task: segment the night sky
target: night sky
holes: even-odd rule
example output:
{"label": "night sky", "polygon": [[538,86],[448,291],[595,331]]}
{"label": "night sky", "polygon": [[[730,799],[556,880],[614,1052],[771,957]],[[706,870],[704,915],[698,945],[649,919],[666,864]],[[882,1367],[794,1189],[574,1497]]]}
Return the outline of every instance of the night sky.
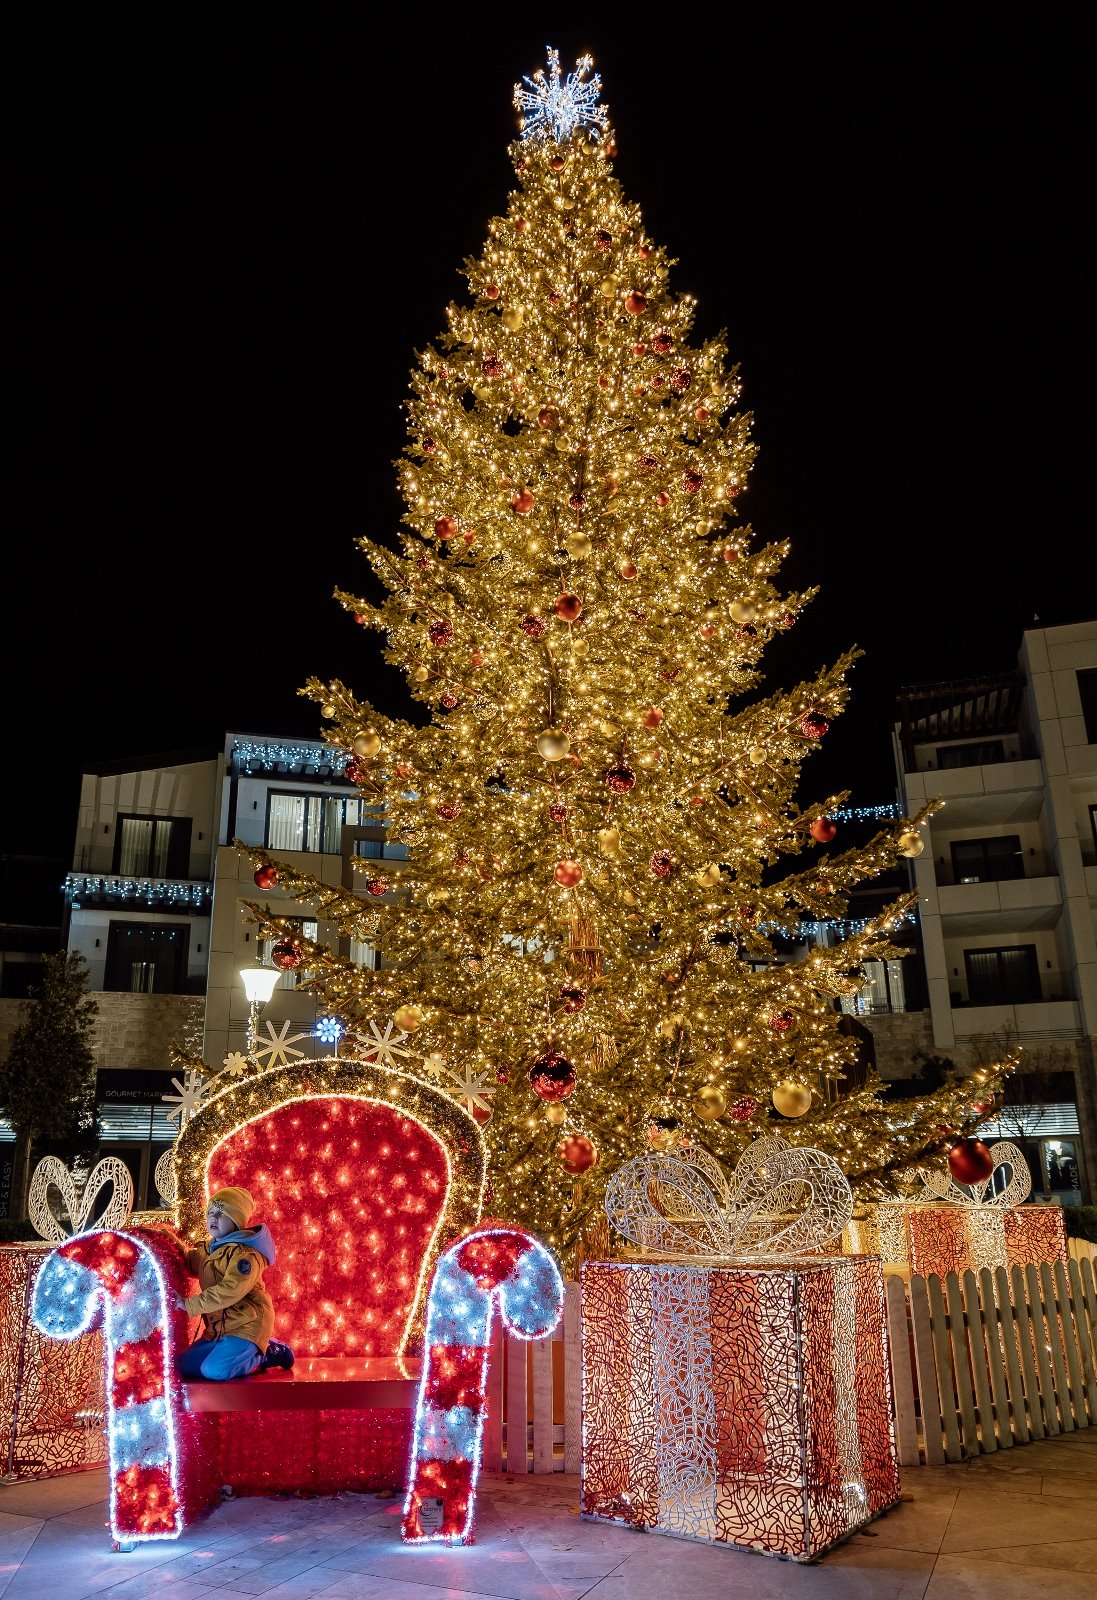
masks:
{"label": "night sky", "polygon": [[613,169],[653,235],[678,259],[669,286],[699,298],[695,339],[726,327],[760,453],[740,509],[759,541],[791,540],[782,587],[822,586],[799,626],[766,651],[766,689],[786,687],[858,645],[850,708],[804,771],[801,804],[843,787],[857,806],[895,798],[889,727],[900,686],[1012,668],[1024,629],[1097,616],[1089,458],[1092,285],[1081,278],[1091,172],[1077,153],[1085,132],[1081,14],[1026,29],[999,10],[975,21],[932,10],[803,23],[799,9],[685,25],[680,36],[631,11],[583,30],[532,8],[440,23],[416,7],[369,37],[359,21],[238,13],[75,17],[28,12],[8,33],[13,125],[7,235],[10,389],[3,851],[70,856],[80,770],[100,759],[219,745],[225,730],[316,737],[317,708],[296,694],[308,675],[334,676],[396,713],[407,704],[400,679],[331,596],[368,582],[356,536],[395,534],[402,510],[393,464],[406,442],[402,405],[416,352],[442,332],[446,302],[465,296],[462,259],[479,252],[515,181],[506,150],[517,129],[511,90],[557,46],[565,72],[590,51],[621,150]]}

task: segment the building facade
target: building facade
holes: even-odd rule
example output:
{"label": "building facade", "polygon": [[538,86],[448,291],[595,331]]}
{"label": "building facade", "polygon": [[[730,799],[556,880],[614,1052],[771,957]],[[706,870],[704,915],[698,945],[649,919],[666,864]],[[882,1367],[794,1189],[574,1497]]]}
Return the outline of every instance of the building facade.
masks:
{"label": "building facade", "polygon": [[1097,1175],[1097,820],[1097,622],[1025,631],[1015,672],[960,682],[919,685],[901,692],[893,739],[901,792],[908,815],[936,797],[945,801],[926,827],[927,849],[912,865],[918,894],[929,1028],[934,1053],[964,1065],[972,1054],[993,1055],[1003,1047],[1021,1046],[1021,1064],[1007,1095],[1007,1104],[983,1132],[1018,1142],[1029,1157],[1037,1190],[1071,1203],[1090,1203]]}

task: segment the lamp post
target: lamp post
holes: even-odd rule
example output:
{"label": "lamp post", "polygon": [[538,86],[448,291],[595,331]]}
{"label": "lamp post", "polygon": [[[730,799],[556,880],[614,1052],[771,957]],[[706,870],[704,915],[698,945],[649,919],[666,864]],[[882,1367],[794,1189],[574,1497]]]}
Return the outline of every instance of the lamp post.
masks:
{"label": "lamp post", "polygon": [[268,1002],[281,974],[276,968],[257,965],[241,969],[240,973],[250,1008],[248,1038],[248,1052],[253,1053],[257,1040],[260,1008]]}

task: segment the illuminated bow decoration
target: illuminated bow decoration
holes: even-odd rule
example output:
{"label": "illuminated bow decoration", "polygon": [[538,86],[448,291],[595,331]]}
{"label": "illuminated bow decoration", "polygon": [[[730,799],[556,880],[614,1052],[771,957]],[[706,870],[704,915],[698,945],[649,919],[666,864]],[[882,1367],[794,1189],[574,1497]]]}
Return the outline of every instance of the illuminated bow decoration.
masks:
{"label": "illuminated bow decoration", "polygon": [[835,1160],[819,1150],[789,1146],[778,1135],[757,1138],[742,1155],[730,1179],[716,1161],[697,1145],[680,1145],[674,1154],[660,1153],[637,1157],[618,1170],[607,1185],[605,1208],[612,1226],[648,1254],[732,1258],[815,1254],[841,1234],[853,1211],[853,1197],[848,1181]]}
{"label": "illuminated bow decoration", "polygon": [[[1011,1208],[1024,1202],[1032,1189],[1032,1176],[1022,1150],[1009,1141],[1000,1141],[989,1147],[995,1167],[985,1181],[969,1185],[958,1184],[949,1173],[932,1172],[920,1174],[927,1193],[918,1199],[935,1203],[946,1202],[967,1205],[989,1205],[999,1208]],[[1010,1172],[1009,1180],[1003,1188],[995,1189],[995,1179],[998,1169],[1007,1166]]]}
{"label": "illuminated bow decoration", "polygon": [[[82,1234],[91,1226],[96,1199],[110,1185],[111,1198],[95,1224],[98,1228],[115,1229],[125,1226],[132,1211],[134,1195],[132,1177],[126,1164],[117,1156],[105,1157],[94,1167],[81,1188],[74,1175],[57,1156],[46,1156],[39,1161],[33,1172],[28,1201],[29,1219],[39,1236],[54,1244],[62,1244],[72,1236]],[[64,1212],[68,1217],[70,1226],[65,1228],[49,1204],[50,1189],[56,1189]]]}

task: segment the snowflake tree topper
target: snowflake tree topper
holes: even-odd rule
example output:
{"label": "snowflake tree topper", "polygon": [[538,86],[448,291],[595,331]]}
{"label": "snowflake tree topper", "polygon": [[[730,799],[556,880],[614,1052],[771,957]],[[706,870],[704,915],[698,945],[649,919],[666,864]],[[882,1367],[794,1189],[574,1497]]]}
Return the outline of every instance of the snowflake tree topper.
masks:
{"label": "snowflake tree topper", "polygon": [[575,71],[562,81],[558,52],[550,47],[547,51],[549,76],[542,67],[514,87],[514,106],[522,113],[521,132],[524,139],[554,139],[559,143],[566,142],[575,130],[583,127],[604,131],[608,125],[608,108],[597,104],[602,87],[600,75],[596,74],[587,82],[583,81],[593,64],[593,58],[588,55],[578,58]]}

